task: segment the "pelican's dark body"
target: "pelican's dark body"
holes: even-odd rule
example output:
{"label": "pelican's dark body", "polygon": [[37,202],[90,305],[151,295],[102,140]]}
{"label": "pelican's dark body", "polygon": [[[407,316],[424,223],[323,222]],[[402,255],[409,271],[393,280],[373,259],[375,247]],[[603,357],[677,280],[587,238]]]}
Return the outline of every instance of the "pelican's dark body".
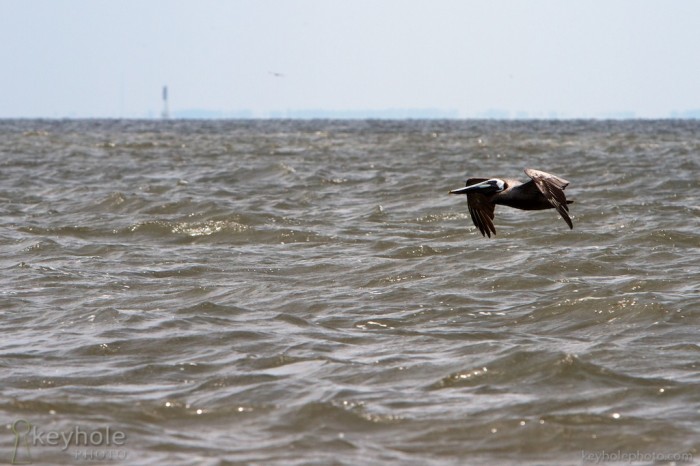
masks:
{"label": "pelican's dark body", "polygon": [[536,187],[533,181],[523,183],[517,180],[511,179],[503,179],[507,186],[503,191],[493,194],[491,198],[494,204],[506,206],[523,210],[541,210],[555,208]]}
{"label": "pelican's dark body", "polygon": [[574,201],[567,200],[563,192],[569,182],[554,175],[534,169],[525,169],[525,173],[532,179],[524,183],[514,179],[494,178],[471,178],[467,180],[465,188],[450,191],[450,194],[466,194],[470,213],[473,221],[484,237],[496,233],[493,223],[495,205],[502,205],[523,210],[541,210],[555,208],[570,227],[574,228],[568,213],[568,205]]}

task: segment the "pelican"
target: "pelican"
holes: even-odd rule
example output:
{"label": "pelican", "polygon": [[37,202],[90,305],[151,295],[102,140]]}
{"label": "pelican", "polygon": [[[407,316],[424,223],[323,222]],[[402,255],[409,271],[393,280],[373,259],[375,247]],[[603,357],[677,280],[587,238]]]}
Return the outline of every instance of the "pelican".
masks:
{"label": "pelican", "polygon": [[466,187],[450,191],[449,194],[466,194],[470,214],[474,224],[484,236],[492,237],[490,233],[497,234],[493,222],[495,205],[502,205],[523,210],[539,210],[555,208],[572,230],[573,226],[569,213],[568,205],[574,201],[567,200],[563,191],[569,185],[568,181],[554,175],[534,169],[526,168],[523,172],[532,179],[524,183],[517,180],[505,178],[469,178],[466,182]]}

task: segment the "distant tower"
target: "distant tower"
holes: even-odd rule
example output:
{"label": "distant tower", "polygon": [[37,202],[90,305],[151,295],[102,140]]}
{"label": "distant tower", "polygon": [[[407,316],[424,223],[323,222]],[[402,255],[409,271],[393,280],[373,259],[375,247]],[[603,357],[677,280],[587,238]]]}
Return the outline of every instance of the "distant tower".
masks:
{"label": "distant tower", "polygon": [[169,117],[168,95],[168,90],[167,86],[163,86],[162,93],[163,105],[163,109],[161,114],[161,118],[164,119],[168,119]]}

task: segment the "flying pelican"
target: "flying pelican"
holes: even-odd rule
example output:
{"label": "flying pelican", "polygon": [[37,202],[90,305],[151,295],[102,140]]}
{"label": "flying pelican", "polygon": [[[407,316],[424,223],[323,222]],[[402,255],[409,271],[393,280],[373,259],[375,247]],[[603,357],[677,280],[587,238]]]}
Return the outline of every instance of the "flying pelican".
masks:
{"label": "flying pelican", "polygon": [[466,182],[466,187],[450,191],[449,194],[466,194],[470,214],[474,224],[484,236],[491,237],[491,233],[496,234],[496,230],[493,223],[495,204],[503,205],[524,210],[539,210],[555,208],[572,230],[573,226],[569,213],[568,205],[574,201],[567,200],[563,191],[569,185],[568,181],[554,175],[538,170],[526,168],[523,172],[532,179],[524,183],[517,180],[504,178],[469,178]]}

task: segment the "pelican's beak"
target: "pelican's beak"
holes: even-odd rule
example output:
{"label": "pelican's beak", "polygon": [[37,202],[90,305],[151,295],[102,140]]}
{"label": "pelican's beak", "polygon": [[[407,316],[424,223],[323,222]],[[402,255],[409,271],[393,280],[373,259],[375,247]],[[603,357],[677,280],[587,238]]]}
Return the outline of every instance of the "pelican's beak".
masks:
{"label": "pelican's beak", "polygon": [[449,194],[466,194],[470,191],[479,190],[493,190],[494,186],[493,180],[489,180],[479,183],[467,186],[466,187],[450,191]]}
{"label": "pelican's beak", "polygon": [[497,179],[490,179],[485,181],[467,186],[466,187],[450,191],[449,194],[466,194],[471,191],[478,191],[485,194],[491,194],[502,191],[504,188],[504,181]]}
{"label": "pelican's beak", "polygon": [[462,188],[449,191],[449,194],[466,194],[469,190],[473,188],[475,186],[471,185],[473,186],[469,186]]}

